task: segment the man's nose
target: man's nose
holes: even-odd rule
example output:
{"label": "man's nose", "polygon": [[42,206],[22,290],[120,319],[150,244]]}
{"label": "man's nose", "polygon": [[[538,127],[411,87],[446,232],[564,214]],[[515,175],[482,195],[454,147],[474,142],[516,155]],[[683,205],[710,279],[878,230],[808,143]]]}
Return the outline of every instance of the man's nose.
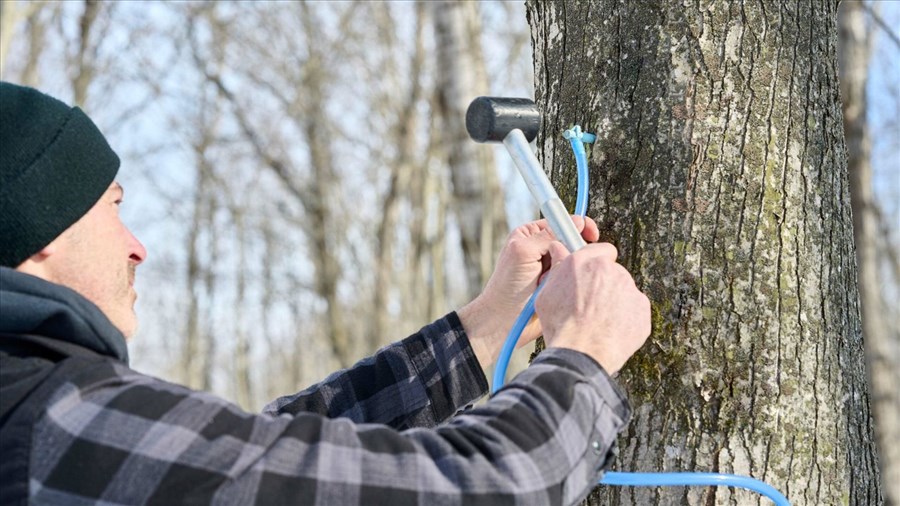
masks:
{"label": "man's nose", "polygon": [[140,264],[147,258],[147,252],[144,246],[131,231],[126,228],[129,239],[129,259],[136,265]]}

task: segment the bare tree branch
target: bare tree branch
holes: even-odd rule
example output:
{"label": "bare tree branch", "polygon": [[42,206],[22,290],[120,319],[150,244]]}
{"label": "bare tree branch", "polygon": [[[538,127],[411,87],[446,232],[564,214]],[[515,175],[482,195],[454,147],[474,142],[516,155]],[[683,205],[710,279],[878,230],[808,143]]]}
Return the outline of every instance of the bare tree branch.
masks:
{"label": "bare tree branch", "polygon": [[307,192],[295,183],[286,163],[282,160],[273,156],[264,148],[261,140],[244,113],[235,96],[224,83],[220,75],[209,70],[203,61],[192,37],[191,42],[193,49],[193,56],[198,68],[209,82],[215,85],[222,97],[228,101],[235,113],[239,126],[257,155],[278,177],[283,183],[286,189],[290,192],[302,203],[306,202],[309,196]]}
{"label": "bare tree branch", "polygon": [[79,26],[78,50],[75,59],[75,72],[72,80],[74,99],[75,104],[84,107],[87,97],[87,90],[94,76],[94,69],[97,47],[91,43],[91,32],[100,9],[100,3],[96,0],[85,0],[83,13],[80,19]]}
{"label": "bare tree branch", "polygon": [[871,17],[876,24],[881,28],[888,38],[895,43],[899,49],[900,47],[900,38],[883,19],[878,12],[865,2],[860,2],[862,7]]}

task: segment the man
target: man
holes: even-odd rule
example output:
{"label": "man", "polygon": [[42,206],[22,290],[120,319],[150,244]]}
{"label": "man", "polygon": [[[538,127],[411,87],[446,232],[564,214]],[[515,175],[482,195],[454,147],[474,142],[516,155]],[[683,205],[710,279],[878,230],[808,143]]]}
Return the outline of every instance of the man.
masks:
{"label": "man", "polygon": [[[584,497],[613,458],[615,437],[631,416],[626,400],[611,378],[650,335],[649,302],[616,260],[615,247],[593,243],[571,256],[541,221],[515,229],[501,253],[496,270],[479,298],[401,341],[299,393],[276,400],[259,415],[248,414],[220,399],[129,370],[125,340],[136,329],[134,273],[148,253],[117,217],[124,191],[114,180],[120,162],[97,128],[83,113],[33,89],[2,82],[0,92],[0,346],[0,504],[209,504],[572,504]],[[523,340],[543,334],[549,347],[524,371],[481,407],[467,408],[488,389],[483,370],[495,360],[509,327],[546,270],[545,263],[554,267],[536,304],[539,323]],[[589,243],[600,235],[594,221],[573,219]]]}

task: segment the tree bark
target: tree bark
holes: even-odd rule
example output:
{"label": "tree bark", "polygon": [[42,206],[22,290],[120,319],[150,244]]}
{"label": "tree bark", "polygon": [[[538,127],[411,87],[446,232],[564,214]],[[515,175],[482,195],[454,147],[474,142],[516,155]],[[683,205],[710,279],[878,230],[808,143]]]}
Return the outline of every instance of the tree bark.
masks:
{"label": "tree bark", "polygon": [[[538,143],[540,155],[564,201],[574,202],[575,165],[561,132],[575,122],[599,136],[590,153],[591,185],[589,212],[600,224],[602,239],[615,243],[626,266],[653,303],[653,335],[620,375],[635,408],[633,421],[620,440],[618,471],[707,471],[749,475],[769,482],[797,504],[882,504],[861,333],[846,160],[837,77],[836,2],[641,2],[571,1],[527,3],[534,46],[536,97],[545,117]],[[759,504],[757,494],[729,488],[643,488],[597,487],[588,504]]]}
{"label": "tree bark", "polygon": [[861,2],[842,2],[839,20],[839,54],[844,132],[846,136],[855,239],[859,273],[859,286],[863,334],[866,348],[872,403],[886,506],[900,506],[900,397],[896,389],[900,379],[900,373],[894,369],[892,339],[888,325],[889,313],[882,297],[879,275],[879,227],[876,202],[872,187],[871,144],[866,111],[868,106],[866,89],[871,51],[871,42],[866,25],[864,7]]}

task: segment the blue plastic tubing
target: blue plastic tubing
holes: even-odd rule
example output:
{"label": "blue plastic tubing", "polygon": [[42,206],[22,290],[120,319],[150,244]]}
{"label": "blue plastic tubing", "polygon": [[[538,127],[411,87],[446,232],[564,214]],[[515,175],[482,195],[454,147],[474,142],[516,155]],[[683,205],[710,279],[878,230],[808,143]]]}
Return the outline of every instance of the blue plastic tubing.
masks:
{"label": "blue plastic tubing", "polygon": [[[786,497],[773,487],[761,481],[749,477],[725,474],[687,472],[654,473],[607,472],[599,483],[605,485],[654,487],[665,486],[727,486],[748,489],[772,500],[776,506],[791,506]],[[510,359],[523,330],[534,314],[534,302],[542,287],[540,285],[527,302],[508,335],[502,348],[495,368],[492,385],[492,393],[496,392],[503,386]],[[564,134],[571,144],[576,159],[578,182],[575,214],[585,216],[587,208],[587,193],[589,185],[589,177],[584,142],[593,142],[595,136],[581,131],[580,127],[575,126]]]}

